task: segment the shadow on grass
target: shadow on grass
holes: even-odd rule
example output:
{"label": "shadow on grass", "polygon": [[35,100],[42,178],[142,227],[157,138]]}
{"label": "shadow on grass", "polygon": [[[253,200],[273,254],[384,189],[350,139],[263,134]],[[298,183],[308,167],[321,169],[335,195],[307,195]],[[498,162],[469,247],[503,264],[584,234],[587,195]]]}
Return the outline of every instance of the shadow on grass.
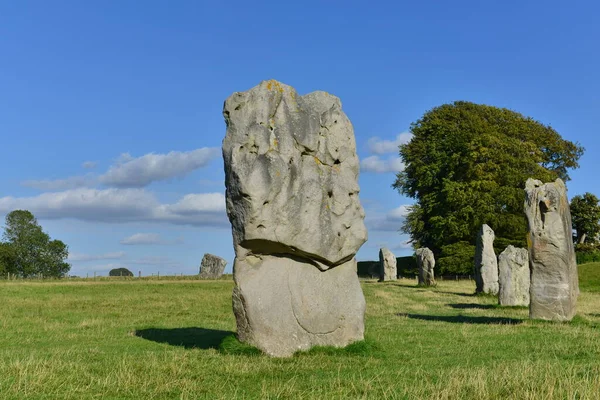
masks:
{"label": "shadow on grass", "polygon": [[518,319],[503,317],[470,316],[459,315],[453,316],[446,316],[426,315],[416,314],[398,313],[397,316],[426,321],[437,321],[453,323],[480,324],[490,324],[509,325],[520,324],[524,321]]}
{"label": "shadow on grass", "polygon": [[211,329],[195,327],[187,328],[152,328],[136,330],[134,335],[144,339],[160,343],[165,343],[174,346],[181,346],[187,348],[208,349],[212,348],[219,349],[225,338],[229,336],[233,336],[233,332],[229,331]]}
{"label": "shadow on grass", "polygon": [[487,304],[485,305],[481,304],[467,303],[457,303],[453,304],[446,304],[450,307],[456,309],[481,309],[483,310],[499,308],[495,305],[491,305]]}
{"label": "shadow on grass", "polygon": [[371,356],[380,350],[379,346],[376,343],[369,340],[364,340],[355,342],[341,348],[330,346],[315,346],[308,350],[295,352],[293,357],[300,357],[306,355],[318,355],[320,354],[332,356],[340,355],[341,356]]}

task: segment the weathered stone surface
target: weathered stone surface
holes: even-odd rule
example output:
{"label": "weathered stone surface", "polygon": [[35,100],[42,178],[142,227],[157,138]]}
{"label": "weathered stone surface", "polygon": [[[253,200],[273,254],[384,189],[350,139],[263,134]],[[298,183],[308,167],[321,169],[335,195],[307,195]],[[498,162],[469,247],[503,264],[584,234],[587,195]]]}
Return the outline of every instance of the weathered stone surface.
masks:
{"label": "weathered stone surface", "polygon": [[432,251],[428,248],[420,248],[416,250],[417,263],[419,270],[419,274],[418,281],[419,285],[423,285],[428,286],[435,285],[434,273],[435,261],[434,255]]}
{"label": "weathered stone surface", "polygon": [[207,253],[206,253],[203,258],[201,263],[199,276],[202,278],[211,279],[219,279],[223,274],[227,261],[220,257]]}
{"label": "weathered stone surface", "polygon": [[478,234],[474,266],[474,272],[476,284],[476,292],[497,295],[499,290],[498,279],[498,264],[493,245],[495,239],[495,235],[493,231],[488,225],[484,224]]}
{"label": "weathered stone surface", "polygon": [[395,256],[389,249],[385,248],[381,248],[379,254],[379,263],[380,281],[384,281],[397,280],[397,261]]}
{"label": "weathered stone surface", "polygon": [[545,184],[538,180],[528,179],[526,186],[525,212],[527,216],[529,229],[528,241],[531,275],[530,298],[530,318],[560,321],[570,321],[576,313],[576,304],[579,291],[577,266],[572,238],[572,228],[569,204],[566,187],[563,181],[558,179],[554,182]]}
{"label": "weathered stone surface", "polygon": [[367,238],[363,210],[358,197],[359,189],[358,182],[359,164],[352,125],[341,109],[339,98],[323,92],[315,92],[300,97],[292,87],[274,81],[265,81],[246,92],[235,93],[226,100],[223,113],[227,124],[227,133],[222,145],[225,164],[227,213],[231,223],[236,257],[234,264],[235,287],[233,301],[240,340],[247,342],[274,356],[286,356],[315,345],[343,346],[363,338],[365,303],[356,272],[355,254]]}
{"label": "weathered stone surface", "polygon": [[499,256],[498,266],[499,270],[499,304],[503,306],[529,306],[530,297],[529,293],[530,287],[530,276],[528,250],[514,247],[510,244]]}

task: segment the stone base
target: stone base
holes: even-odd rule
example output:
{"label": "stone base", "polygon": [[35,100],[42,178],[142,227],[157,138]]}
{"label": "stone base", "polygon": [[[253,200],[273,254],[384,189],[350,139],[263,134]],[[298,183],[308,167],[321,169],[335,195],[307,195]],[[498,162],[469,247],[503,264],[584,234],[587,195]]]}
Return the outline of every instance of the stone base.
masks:
{"label": "stone base", "polygon": [[530,293],[530,310],[529,314],[531,319],[539,319],[562,322],[572,320],[576,313],[576,308],[578,289],[575,284],[561,283],[551,284],[547,283],[541,284],[537,283],[535,278],[532,278]]}
{"label": "stone base", "polygon": [[287,357],[300,350],[306,350],[316,345],[342,347],[364,338],[364,316],[366,304],[356,272],[356,259],[322,272],[315,266],[300,259],[268,255],[266,256],[249,256],[242,260],[236,258],[234,266],[234,279],[236,285],[233,292],[233,308],[237,323],[239,341],[255,346],[270,356]]}

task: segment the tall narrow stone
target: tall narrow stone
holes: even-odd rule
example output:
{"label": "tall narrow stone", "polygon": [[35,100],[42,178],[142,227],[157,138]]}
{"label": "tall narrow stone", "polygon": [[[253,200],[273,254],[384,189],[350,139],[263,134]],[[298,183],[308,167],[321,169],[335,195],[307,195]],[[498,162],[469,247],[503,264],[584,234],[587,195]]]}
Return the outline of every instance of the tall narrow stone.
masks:
{"label": "tall narrow stone", "polygon": [[560,321],[570,321],[576,313],[576,304],[579,291],[577,266],[572,238],[572,228],[570,210],[566,187],[563,181],[558,179],[554,182],[545,184],[538,180],[528,179],[526,183],[526,189],[525,212],[527,216],[529,231],[528,237],[529,259],[531,274],[530,299],[530,318]]}
{"label": "tall narrow stone", "polygon": [[416,250],[416,254],[417,264],[419,271],[418,281],[419,285],[430,286],[435,285],[434,273],[435,261],[434,255],[432,251],[428,248],[420,248]]}
{"label": "tall narrow stone", "polygon": [[367,238],[363,209],[360,203],[358,182],[359,166],[352,125],[342,110],[340,99],[325,92],[314,92],[300,97],[292,87],[273,81],[265,81],[248,91],[235,93],[225,101],[223,112],[228,129],[222,146],[225,165],[227,214],[232,225],[233,241],[235,251],[233,305],[240,340],[253,345],[273,356],[288,356],[316,345],[344,346],[363,338],[365,301],[357,276],[355,254]]}
{"label": "tall narrow stone", "polygon": [[495,235],[492,229],[485,223],[478,234],[474,266],[474,272],[476,284],[476,292],[497,295],[499,290],[498,279],[498,264],[493,245],[495,239]]}
{"label": "tall narrow stone", "polygon": [[397,280],[397,260],[395,256],[389,249],[385,248],[381,248],[379,254],[379,263],[380,281],[383,282],[384,281]]}
{"label": "tall narrow stone", "polygon": [[530,288],[530,276],[528,250],[514,247],[509,245],[499,256],[498,269],[499,267],[499,304],[503,306],[529,306],[530,298],[529,292]]}

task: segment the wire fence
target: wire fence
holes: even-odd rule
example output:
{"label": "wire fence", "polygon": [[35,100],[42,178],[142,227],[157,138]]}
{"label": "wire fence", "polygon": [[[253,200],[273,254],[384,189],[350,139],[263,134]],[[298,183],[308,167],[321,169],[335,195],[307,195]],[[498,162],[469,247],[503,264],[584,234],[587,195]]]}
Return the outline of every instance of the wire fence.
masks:
{"label": "wire fence", "polygon": [[88,273],[85,277],[81,276],[74,276],[52,277],[44,276],[40,274],[25,277],[11,273],[0,274],[0,280],[9,281],[33,281],[31,282],[41,281],[124,281],[164,280],[162,281],[175,280],[203,281],[206,280],[229,280],[233,279],[232,274],[224,274],[219,278],[215,279],[211,279],[200,276],[199,274],[189,275],[182,273],[164,275],[159,272],[143,276],[140,271],[137,276],[109,276],[105,275],[103,276],[97,273]]}

